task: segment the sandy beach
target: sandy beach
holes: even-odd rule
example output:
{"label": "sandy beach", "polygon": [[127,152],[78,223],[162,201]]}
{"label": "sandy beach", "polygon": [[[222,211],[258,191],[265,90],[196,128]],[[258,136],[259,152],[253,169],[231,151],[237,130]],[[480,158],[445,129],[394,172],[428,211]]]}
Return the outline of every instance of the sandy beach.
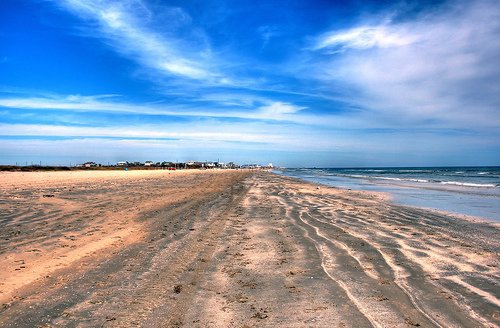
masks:
{"label": "sandy beach", "polygon": [[261,171],[173,171],[133,171],[0,172],[0,327],[500,327],[499,224],[463,219],[443,213],[391,204],[383,194],[325,187]]}

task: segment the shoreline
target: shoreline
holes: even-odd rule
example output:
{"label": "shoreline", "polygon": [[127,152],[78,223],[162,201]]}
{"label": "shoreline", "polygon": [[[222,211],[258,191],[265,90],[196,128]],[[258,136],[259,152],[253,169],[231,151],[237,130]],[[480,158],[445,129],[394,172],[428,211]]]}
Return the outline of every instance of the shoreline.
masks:
{"label": "shoreline", "polygon": [[296,177],[293,177],[272,172],[274,174],[295,180],[300,183],[304,183],[322,186],[326,188],[331,188],[346,191],[354,191],[370,195],[374,195],[378,197],[382,200],[390,203],[395,206],[401,206],[421,210],[432,212],[438,214],[458,218],[456,219],[465,220],[474,223],[487,223],[492,224],[497,227],[500,227],[500,223],[494,219],[471,215],[459,213],[452,212],[429,207],[420,206],[398,203],[395,198],[390,192],[386,191],[371,191],[367,190],[346,188],[337,186],[329,185],[325,183],[321,182],[315,182],[300,178]]}
{"label": "shoreline", "polygon": [[415,183],[404,184],[400,183],[378,182],[369,179],[365,181],[354,179],[351,181],[338,181],[325,179],[320,176],[316,177],[312,176],[289,175],[284,172],[272,172],[276,174],[299,179],[303,181],[320,184],[325,186],[347,190],[355,190],[385,194],[396,205],[406,206],[438,212],[458,217],[464,217],[474,221],[483,221],[500,223],[499,208],[494,200],[497,199],[500,201],[500,194],[485,194],[482,188],[466,187],[460,188],[453,186],[447,189],[424,185],[422,186]]}
{"label": "shoreline", "polygon": [[63,174],[52,181],[44,180],[34,186],[30,182],[37,177],[18,174],[11,184],[1,184],[0,278],[0,323],[2,327],[35,326],[127,327],[132,326],[164,327],[261,327],[322,327],[336,325],[348,327],[430,327],[434,326],[493,327],[500,326],[498,288],[500,277],[500,228],[491,222],[473,222],[445,214],[393,204],[381,193],[334,188],[271,173],[258,171],[186,171],[190,174],[150,174],[95,176]]}

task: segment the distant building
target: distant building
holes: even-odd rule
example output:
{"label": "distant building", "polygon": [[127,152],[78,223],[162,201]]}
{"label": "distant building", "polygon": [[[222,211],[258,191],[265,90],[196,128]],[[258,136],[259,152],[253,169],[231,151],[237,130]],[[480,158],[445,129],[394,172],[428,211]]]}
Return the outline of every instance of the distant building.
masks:
{"label": "distant building", "polygon": [[208,162],[204,163],[204,166],[209,169],[217,167],[216,166],[216,164],[212,162]]}
{"label": "distant building", "polygon": [[[159,162],[147,161],[143,163],[136,161],[137,162],[120,161],[116,162],[116,167],[127,167],[131,168],[143,166],[148,167],[156,167],[166,169],[231,169],[235,169],[244,167],[249,168],[259,168],[262,166],[255,164],[241,166],[232,162],[227,163],[216,161],[205,161],[203,162],[191,160],[182,163],[178,162],[164,161]],[[93,162],[86,162],[88,163],[78,165],[81,167],[89,167],[100,166],[100,164],[96,164]],[[272,166],[272,164],[268,164]]]}
{"label": "distant building", "polygon": [[157,165],[164,167],[173,167],[177,166],[172,162],[164,161],[159,164],[157,162]]}
{"label": "distant building", "polygon": [[87,162],[85,163],[81,166],[89,168],[92,167],[97,167],[98,165],[94,162]]}
{"label": "distant building", "polygon": [[241,166],[241,168],[250,169],[257,169],[261,168],[261,165],[255,164],[245,164]]}
{"label": "distant building", "polygon": [[187,161],[185,164],[185,168],[193,169],[205,167],[204,166],[205,163],[194,161]]}

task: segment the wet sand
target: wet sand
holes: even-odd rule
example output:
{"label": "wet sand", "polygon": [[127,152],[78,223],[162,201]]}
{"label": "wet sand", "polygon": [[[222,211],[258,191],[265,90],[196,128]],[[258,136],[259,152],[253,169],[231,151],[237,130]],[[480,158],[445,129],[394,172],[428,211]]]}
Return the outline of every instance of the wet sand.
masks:
{"label": "wet sand", "polygon": [[60,172],[0,173],[0,327],[276,327],[496,327],[500,326],[499,249],[499,224],[466,220],[444,214],[391,204],[380,194],[322,187],[265,172],[227,171],[168,172],[164,171]]}

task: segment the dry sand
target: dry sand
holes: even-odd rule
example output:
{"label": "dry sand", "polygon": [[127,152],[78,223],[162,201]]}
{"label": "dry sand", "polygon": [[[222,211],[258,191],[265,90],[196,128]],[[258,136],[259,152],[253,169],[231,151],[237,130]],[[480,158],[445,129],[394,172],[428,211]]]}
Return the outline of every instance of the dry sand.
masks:
{"label": "dry sand", "polygon": [[469,221],[439,213],[390,204],[383,195],[321,187],[265,172],[229,171],[99,171],[59,172],[0,173],[0,327],[263,327],[498,327],[500,323],[499,278],[499,224]]}

